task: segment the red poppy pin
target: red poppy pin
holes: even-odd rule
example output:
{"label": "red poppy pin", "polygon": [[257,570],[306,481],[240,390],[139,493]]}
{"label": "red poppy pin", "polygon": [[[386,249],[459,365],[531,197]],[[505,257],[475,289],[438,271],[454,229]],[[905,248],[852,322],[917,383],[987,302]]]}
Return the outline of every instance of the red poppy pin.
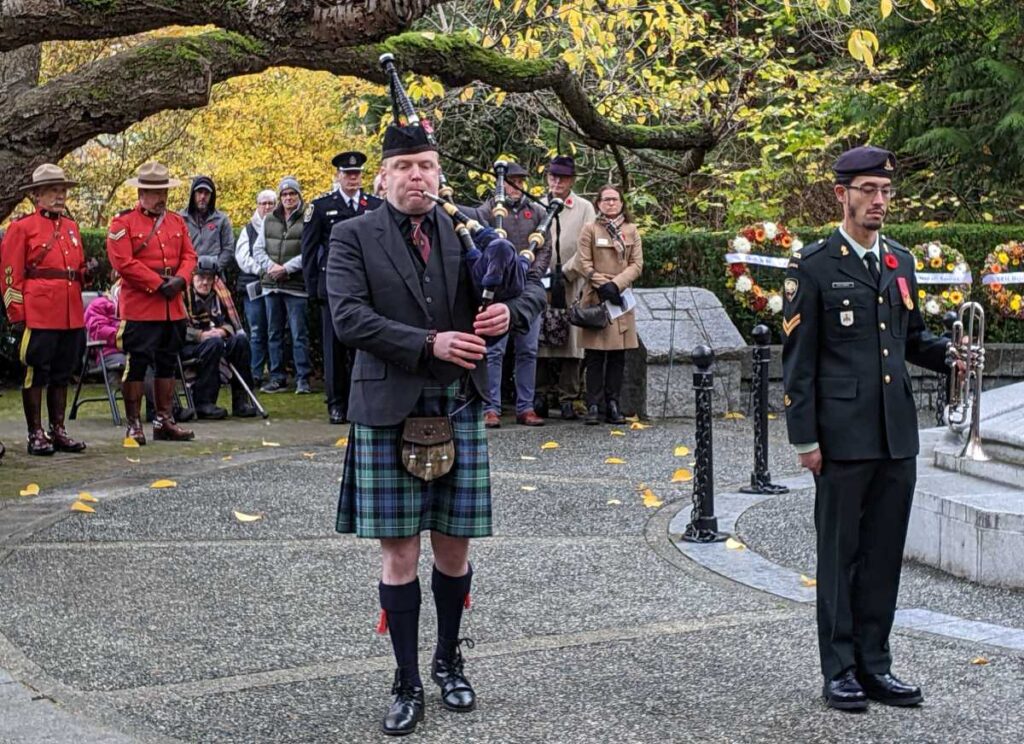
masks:
{"label": "red poppy pin", "polygon": [[207,228],[212,231],[216,229],[216,225],[215,223],[211,223],[207,225]]}
{"label": "red poppy pin", "polygon": [[898,260],[893,254],[887,253],[884,260],[886,267],[890,269],[894,269],[898,268]]}
{"label": "red poppy pin", "polygon": [[529,210],[524,210],[523,214],[524,218],[528,219],[532,218],[532,212]]}
{"label": "red poppy pin", "polygon": [[359,206],[365,207],[367,206],[367,202],[365,198],[361,198],[359,202]]}

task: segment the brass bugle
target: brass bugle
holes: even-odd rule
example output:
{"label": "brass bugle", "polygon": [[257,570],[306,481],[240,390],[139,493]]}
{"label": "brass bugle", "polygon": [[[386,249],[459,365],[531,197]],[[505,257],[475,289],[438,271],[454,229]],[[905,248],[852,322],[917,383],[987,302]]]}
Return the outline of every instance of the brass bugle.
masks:
{"label": "brass bugle", "polygon": [[950,373],[950,383],[946,413],[947,423],[952,432],[959,434],[967,430],[967,440],[961,453],[961,457],[977,461],[990,460],[982,448],[980,433],[980,405],[982,392],[985,320],[984,311],[979,303],[970,302],[962,304],[952,330],[952,343],[954,350],[965,357],[963,370],[955,363]]}

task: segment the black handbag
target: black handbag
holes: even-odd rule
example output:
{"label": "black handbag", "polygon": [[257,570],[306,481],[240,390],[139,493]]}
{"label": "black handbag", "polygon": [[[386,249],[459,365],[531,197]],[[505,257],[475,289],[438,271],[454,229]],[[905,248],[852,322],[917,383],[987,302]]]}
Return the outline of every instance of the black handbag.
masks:
{"label": "black handbag", "polygon": [[587,329],[600,330],[606,328],[611,322],[603,302],[596,305],[588,306],[582,306],[580,299],[577,299],[568,310],[569,321],[572,325]]}

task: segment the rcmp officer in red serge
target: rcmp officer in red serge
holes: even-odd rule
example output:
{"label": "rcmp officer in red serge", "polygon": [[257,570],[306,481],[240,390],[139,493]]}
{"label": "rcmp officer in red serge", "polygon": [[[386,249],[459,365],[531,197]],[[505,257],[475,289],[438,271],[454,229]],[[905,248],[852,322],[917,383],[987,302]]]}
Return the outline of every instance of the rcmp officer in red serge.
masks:
{"label": "rcmp officer in red serge", "polygon": [[180,185],[180,181],[169,177],[168,169],[160,163],[150,162],[140,167],[137,178],[127,180],[126,185],[138,188],[138,202],[134,208],[120,213],[112,219],[107,238],[107,251],[111,266],[121,275],[122,285],[118,306],[120,322],[119,346],[128,354],[122,389],[127,422],[127,435],[141,444],[146,443],[140,417],[140,406],[147,367],[154,366],[154,392],[156,411],[153,423],[153,439],[179,441],[193,439],[193,432],[177,426],[172,415],[177,354],[183,346],[188,322],[183,297],[197,260],[185,222],[180,215],[166,209],[168,189]]}
{"label": "rcmp officer in red serge", "polygon": [[[76,183],[67,179],[62,169],[52,164],[42,164],[34,171],[31,182],[20,186],[18,190],[29,192],[36,211],[13,222],[2,243],[2,292],[8,318],[15,330],[24,329],[20,345],[20,358],[26,369],[22,397],[28,432],[28,454],[33,455],[52,455],[56,452],[80,452],[86,448],[85,443],[71,439],[64,426],[67,390],[71,375],[81,357],[84,340],[84,314],[81,294],[86,264],[80,233],[75,222],[64,213],[68,188]],[[41,407],[45,387],[50,428],[44,433],[41,422]]]}
{"label": "rcmp officer in red serge", "polygon": [[916,458],[919,448],[916,407],[905,361],[940,372],[945,372],[948,341],[926,331],[918,306],[914,259],[904,247],[879,233],[894,191],[895,156],[887,150],[864,145],[843,153],[834,164],[836,197],[843,209],[843,222],[828,239],[811,244],[791,260],[784,283],[783,364],[788,433],[803,466],[815,474],[815,521],[817,533],[817,625],[826,704],[840,710],[863,710],[870,700],[897,706],[917,705],[923,698],[920,688],[892,676],[889,640],[897,598],[904,544],[916,479]]}
{"label": "rcmp officer in red serge", "polygon": [[317,297],[321,303],[322,337],[325,388],[330,424],[342,424],[346,422],[351,372],[351,352],[336,337],[327,300],[326,281],[326,269],[331,229],[337,222],[357,216],[380,206],[383,202],[378,197],[361,192],[361,184],[366,155],[355,150],[337,154],[331,161],[337,172],[338,188],[311,201],[305,211],[301,246],[302,264],[306,288],[311,297]]}
{"label": "rcmp officer in red serge", "polygon": [[[384,134],[383,168],[387,205],[333,227],[327,269],[327,289],[336,333],[343,343],[356,349],[348,414],[353,423],[347,450],[336,525],[338,531],[381,540],[383,566],[379,592],[383,625],[389,629],[398,667],[393,688],[394,698],[381,726],[386,735],[410,734],[424,714],[424,696],[417,655],[421,591],[417,573],[421,531],[430,530],[434,559],[431,586],[437,611],[438,641],[431,667],[431,678],[440,688],[442,705],[453,711],[472,711],[477,696],[464,673],[459,634],[463,607],[467,603],[473,574],[468,559],[470,538],[492,535],[489,465],[481,397],[487,389],[485,338],[527,328],[545,305],[541,283],[532,281],[518,298],[480,310],[451,220],[421,193],[437,193],[440,171],[437,150],[421,127],[390,125]],[[443,476],[425,481],[401,455],[415,417],[445,417],[453,429],[454,458],[437,464],[452,468]],[[468,371],[467,395],[460,395],[460,381]]]}

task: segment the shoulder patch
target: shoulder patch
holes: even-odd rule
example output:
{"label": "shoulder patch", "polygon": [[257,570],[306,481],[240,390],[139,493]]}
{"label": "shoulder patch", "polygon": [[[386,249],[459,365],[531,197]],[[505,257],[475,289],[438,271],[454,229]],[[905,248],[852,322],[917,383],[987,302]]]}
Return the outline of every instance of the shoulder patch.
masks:
{"label": "shoulder patch", "polygon": [[307,223],[311,221],[314,211],[314,203],[309,203],[306,207],[303,216],[303,221]]}

